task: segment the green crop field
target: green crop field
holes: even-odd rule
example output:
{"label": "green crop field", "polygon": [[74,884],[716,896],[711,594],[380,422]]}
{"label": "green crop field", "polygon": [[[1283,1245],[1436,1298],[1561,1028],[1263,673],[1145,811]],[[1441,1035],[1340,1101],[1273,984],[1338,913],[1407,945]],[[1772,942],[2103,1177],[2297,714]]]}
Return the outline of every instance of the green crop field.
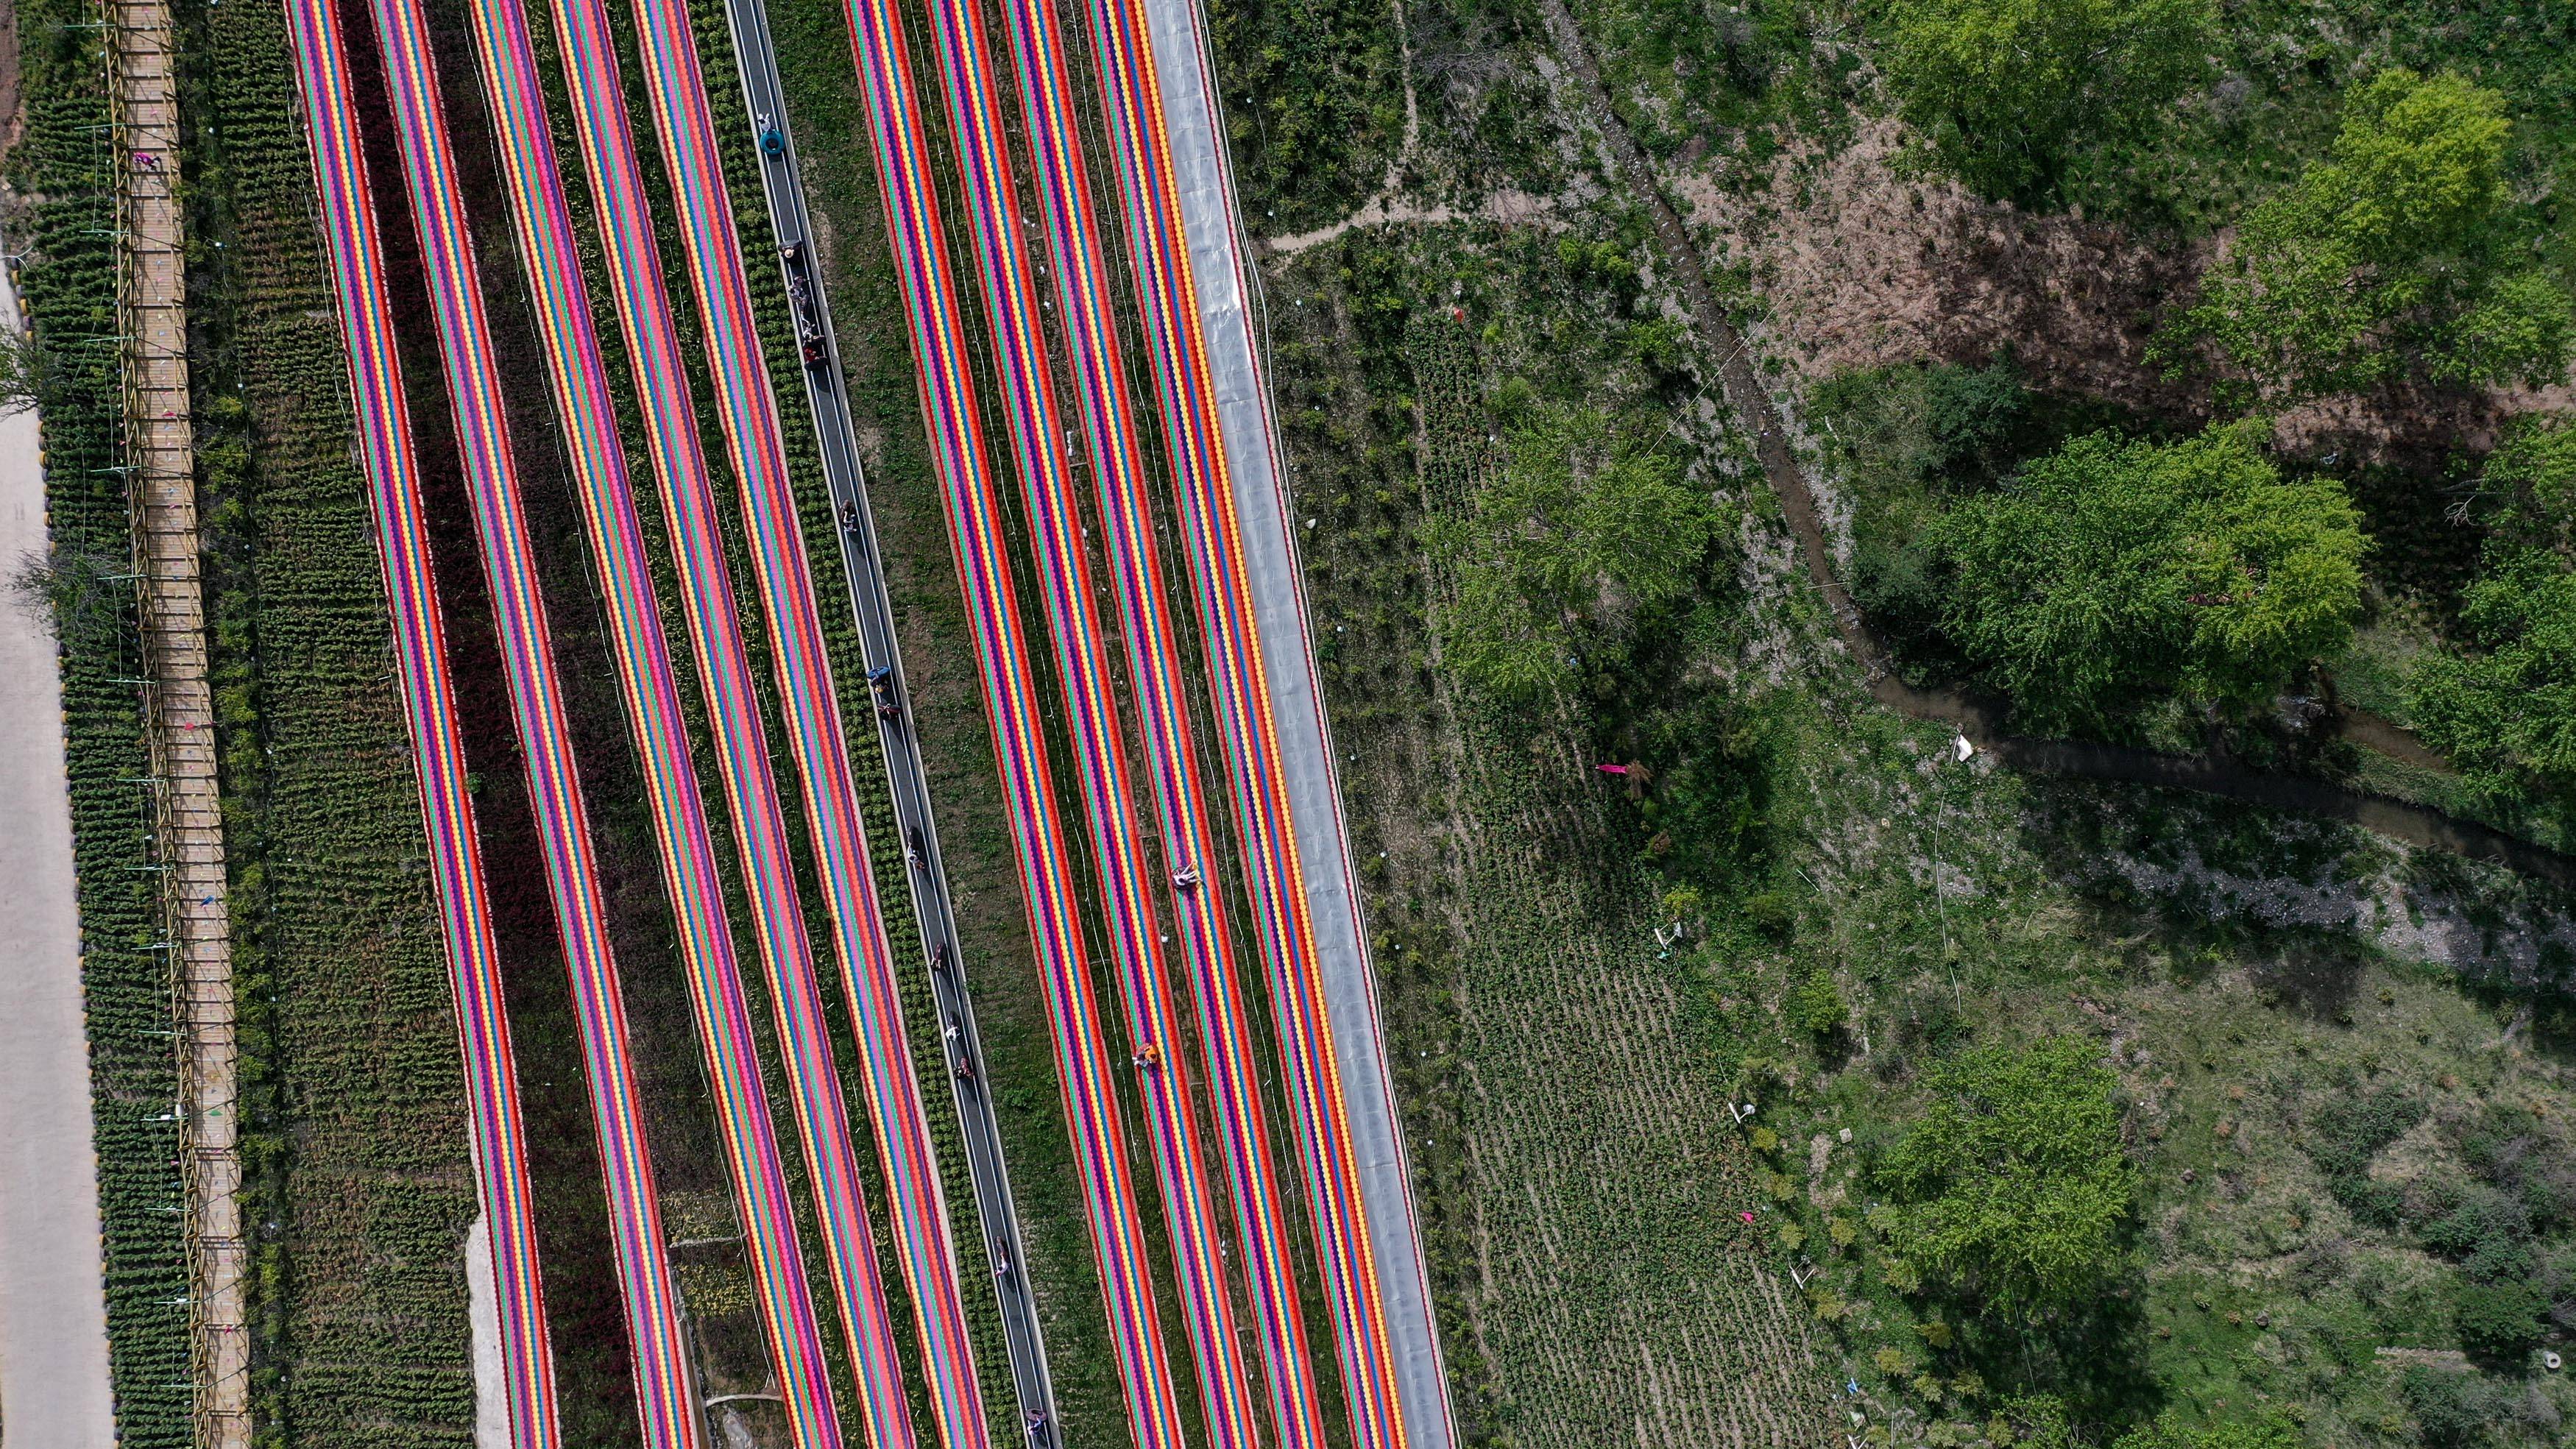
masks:
{"label": "green crop field", "polygon": [[[1789,1285],[1736,1214],[1759,1201],[1754,1164],[1724,1114],[1729,1082],[1705,1032],[1708,1008],[1666,942],[1650,871],[1628,861],[1635,831],[1575,718],[1530,720],[1459,682],[1440,652],[1444,619],[1462,607],[1454,578],[1425,552],[1427,535],[1473,513],[1501,463],[1485,396],[1499,378],[1522,376],[1546,397],[1593,398],[1648,433],[1691,426],[1670,408],[1651,320],[1588,329],[1582,319],[1622,287],[1618,268],[1503,233],[1455,228],[1417,234],[1358,232],[1269,273],[1274,363],[1298,511],[1319,521],[1305,536],[1321,667],[1338,737],[1350,752],[1343,779],[1390,1023],[1446,1349],[1468,1442],[1549,1445],[1628,1439],[1807,1443],[1822,1420],[1822,1369]],[[1477,327],[1410,298],[1464,299]],[[1723,434],[1675,444],[1730,456]]]}
{"label": "green crop field", "polygon": [[228,841],[235,877],[238,991],[244,1007],[247,1214],[258,1227],[258,1406],[265,1440],[282,1443],[458,1444],[470,1438],[474,1412],[461,1244],[476,1210],[450,999],[362,474],[358,470],[326,260],[311,216],[311,168],[293,109],[293,72],[281,9],[215,4],[199,11],[202,194],[222,200],[199,213],[199,234],[220,242],[195,283],[214,353],[199,377],[210,434],[204,453],[224,722]]}
{"label": "green crop field", "polygon": [[55,627],[59,643],[104,1245],[111,1373],[121,1442],[137,1449],[190,1443],[189,1347],[174,1104],[177,1090],[163,924],[153,884],[147,757],[141,731],[125,489],[114,453],[117,409],[115,275],[103,63],[92,9],[62,0],[39,0],[16,10],[26,131],[8,156],[10,182],[27,203],[10,220],[15,245],[28,253],[20,284],[54,378],[42,415]]}

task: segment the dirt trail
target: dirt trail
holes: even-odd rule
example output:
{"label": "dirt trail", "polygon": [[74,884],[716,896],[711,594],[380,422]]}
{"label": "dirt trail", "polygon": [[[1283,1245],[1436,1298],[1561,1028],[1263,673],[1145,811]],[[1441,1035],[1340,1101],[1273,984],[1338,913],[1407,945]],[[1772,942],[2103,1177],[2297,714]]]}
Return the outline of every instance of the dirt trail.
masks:
{"label": "dirt trail", "polygon": [[[2468,820],[2314,779],[2264,770],[2223,755],[2180,756],[2095,742],[2029,739],[2004,732],[2000,704],[1954,689],[1920,690],[1895,676],[1885,646],[1872,632],[1836,572],[1817,506],[1744,340],[1711,289],[1696,247],[1650,165],[1612,110],[1604,83],[1563,0],[1541,0],[1546,26],[1560,58],[1581,85],[1586,112],[1649,218],[1708,351],[1716,357],[1722,394],[1743,425],[1754,434],[1762,467],[1843,642],[1864,667],[1869,692],[1881,703],[1913,718],[1949,722],[1970,742],[2008,765],[2051,775],[2162,786],[2341,820],[2405,843],[2488,861],[2567,887],[2576,887],[2576,859]],[[2346,712],[2337,722],[2354,741],[2415,764],[2427,757],[2420,744],[2390,723]]]}

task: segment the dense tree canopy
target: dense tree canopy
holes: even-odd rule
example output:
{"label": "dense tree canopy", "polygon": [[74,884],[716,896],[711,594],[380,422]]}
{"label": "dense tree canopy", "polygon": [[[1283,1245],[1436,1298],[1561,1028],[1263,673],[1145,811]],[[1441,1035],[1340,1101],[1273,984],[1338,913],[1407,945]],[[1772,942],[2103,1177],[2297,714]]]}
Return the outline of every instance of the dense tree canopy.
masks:
{"label": "dense tree canopy", "polygon": [[2003,490],[1970,497],[1932,526],[1930,540],[1950,571],[1944,628],[2025,710],[2041,718],[2077,723],[2110,720],[2143,698],[2172,694],[2239,707],[2265,702],[2311,660],[2339,650],[2359,609],[2365,544],[2356,512],[2339,486],[2327,480],[2283,480],[2258,449],[2259,426],[2239,423],[2167,445],[2091,434],[2034,463]]}
{"label": "dense tree canopy", "polygon": [[1625,434],[1603,412],[1533,404],[1509,426],[1507,466],[1462,515],[1435,520],[1428,530],[1430,553],[1456,573],[1458,603],[1439,618],[1438,636],[1449,661],[1466,679],[1501,701],[1525,701],[1543,696],[1579,652],[1603,643],[1621,616],[1670,603],[1693,590],[1716,526],[1710,500],[1684,483],[1680,465],[1663,450]]}
{"label": "dense tree canopy", "polygon": [[2459,647],[2425,656],[2411,681],[2411,700],[2422,737],[2456,762],[2471,785],[2495,800],[2514,801],[2540,794],[2576,795],[2576,423],[2560,419],[2529,425],[2489,457],[2480,492],[2492,526],[2483,573],[2465,594],[2455,633]]}
{"label": "dense tree canopy", "polygon": [[2242,376],[2241,387],[2268,401],[2352,390],[2410,376],[2458,386],[2547,381],[2565,372],[2570,346],[2570,300],[2553,281],[2511,254],[2504,165],[2509,128],[2501,96],[2451,73],[2426,77],[2393,69],[2362,87],[2349,103],[2330,157],[2245,216],[2228,258],[2204,279],[2201,298],[2168,329],[2161,346],[2177,360],[2206,345]]}
{"label": "dense tree canopy", "polygon": [[1943,164],[1974,189],[1993,198],[2033,199],[2055,184],[2070,146],[2130,129],[2205,74],[2217,15],[2209,0],[1894,0],[1885,71],[1905,110]]}
{"label": "dense tree canopy", "polygon": [[2490,530],[2490,553],[2540,552],[2555,558],[2561,566],[2576,567],[2576,416],[2544,416],[2524,423],[2485,460],[2479,479],[2479,505]]}
{"label": "dense tree canopy", "polygon": [[1966,1052],[1934,1074],[1932,1105],[1883,1162],[1880,1175],[1900,1201],[1894,1244],[1921,1266],[2005,1311],[2045,1309],[2070,1303],[2103,1278],[2117,1260],[2119,1235],[2130,1209],[2136,1180],[2120,1143],[2112,1074],[2093,1045],[2078,1037],[2056,1035],[2025,1048],[1995,1047]]}

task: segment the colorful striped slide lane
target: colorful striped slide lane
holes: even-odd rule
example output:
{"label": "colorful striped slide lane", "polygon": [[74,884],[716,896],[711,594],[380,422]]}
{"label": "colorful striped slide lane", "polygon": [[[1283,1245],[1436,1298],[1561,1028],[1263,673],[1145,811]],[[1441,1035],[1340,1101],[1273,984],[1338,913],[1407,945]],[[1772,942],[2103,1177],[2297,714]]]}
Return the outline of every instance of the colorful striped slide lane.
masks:
{"label": "colorful striped slide lane", "polygon": [[[1140,715],[1145,760],[1153,776],[1160,828],[1174,859],[1207,869],[1219,856],[1189,722],[1182,648],[1169,611],[1143,457],[1115,320],[1110,265],[1097,224],[1064,40],[1054,5],[1024,0],[1004,6],[1012,27],[1020,103],[1056,268],[1054,292],[1098,491],[1108,559],[1118,582],[1127,664]],[[1322,1449],[1327,1435],[1294,1266],[1293,1243],[1261,1100],[1260,1061],[1223,900],[1213,886],[1175,894],[1175,925],[1193,970],[1193,996],[1219,1138],[1225,1147],[1251,1310],[1269,1370],[1269,1408],[1281,1449]]]}
{"label": "colorful striped slide lane", "polygon": [[[713,841],[691,761],[680,691],[668,653],[546,111],[524,10],[518,0],[480,0],[469,12],[551,387],[586,524],[619,682],[646,786],[681,955],[723,1121],[723,1138],[784,1404],[802,1445],[837,1443],[837,1413],[756,1047]],[[902,1386],[891,1355],[870,1229],[858,1192],[845,1112],[780,841],[772,852],[746,854],[753,903],[769,955],[788,1084],[815,1185],[827,1258],[861,1362],[861,1390],[902,1418]],[[638,1332],[638,1386],[649,1444],[697,1444],[704,1433],[687,1402],[688,1364],[679,1338],[649,1342]],[[737,698],[716,700],[715,719],[728,786],[740,781],[747,736],[761,795],[769,783],[756,720]],[[778,915],[790,922],[792,959],[767,928]]]}
{"label": "colorful striped slide lane", "polygon": [[[680,217],[680,236],[696,289],[705,348],[771,643],[773,663],[859,1051],[900,1262],[911,1300],[939,1440],[952,1449],[985,1444],[987,1411],[968,1333],[947,1204],[903,1012],[893,950],[884,929],[833,670],[826,645],[773,391],[758,333],[691,16],[682,0],[633,0],[652,114]],[[636,265],[620,273],[649,277],[649,236],[641,216],[634,219]],[[703,505],[706,570],[718,565],[712,497]],[[670,396],[673,422],[689,416],[684,391]],[[595,12],[600,0],[573,0],[560,13]],[[888,1424],[880,1444],[909,1442]],[[591,48],[607,55],[604,21]],[[694,607],[717,611],[713,595]],[[667,303],[658,325],[668,331]]]}
{"label": "colorful striped slide lane", "polygon": [[850,0],[852,41],[868,102],[872,143],[894,257],[900,272],[920,394],[962,588],[975,633],[980,681],[1010,814],[1034,949],[1047,992],[1062,1095],[1132,1431],[1138,1449],[1180,1449],[1185,1437],[1151,1283],[1150,1268],[1112,1077],[1046,754],[1025,637],[998,528],[999,500],[969,376],[967,346],[898,11],[892,0]]}
{"label": "colorful striped slide lane", "polygon": [[1178,471],[1180,510],[1194,572],[1217,718],[1225,732],[1248,883],[1271,983],[1289,1099],[1305,1158],[1327,1300],[1334,1315],[1345,1390],[1358,1449],[1390,1449],[1409,1440],[1395,1388],[1393,1355],[1340,1080],[1341,1068],[1324,1000],[1302,866],[1291,831],[1277,729],[1272,719],[1226,458],[1163,115],[1157,66],[1136,0],[1090,0],[1093,46],[1106,130],[1119,161],[1140,309],[1160,392],[1166,437]]}
{"label": "colorful striped slide lane", "polygon": [[[1173,999],[1104,635],[1087,559],[1079,500],[1042,334],[1041,307],[1010,167],[1000,94],[979,4],[972,0],[930,0],[927,9],[937,43],[962,189],[976,236],[979,278],[992,337],[990,352],[1006,407],[1012,451],[1033,517],[1033,542],[1058,670],[1068,703],[1067,726],[1083,785],[1089,838],[1102,887],[1102,908],[1119,975],[1175,1265],[1175,1279],[1195,1358],[1209,1444],[1216,1449],[1255,1449],[1259,1439],[1252,1389],[1229,1294],[1208,1170],[1187,1087],[1180,1013]],[[1198,880],[1199,861],[1170,860],[1180,895],[1205,895],[1216,889]],[[1003,525],[996,512],[973,526],[998,535]],[[986,496],[967,495],[972,506],[987,507]]]}
{"label": "colorful striped slide lane", "polygon": [[494,1273],[504,1405],[511,1449],[553,1449],[561,1443],[550,1342],[537,1256],[526,1148],[498,955],[493,937],[465,758],[444,651],[444,632],[372,199],[356,122],[345,44],[333,0],[290,0],[287,10],[349,371],[351,403],[387,589],[388,609],[456,1008],[478,1194],[488,1232]]}
{"label": "colorful striped slide lane", "polygon": [[417,0],[372,0],[393,121],[406,159],[406,179],[468,489],[531,797],[578,1016],[629,1333],[657,1348],[659,1336],[679,1334],[676,1296],[664,1245],[616,963],[611,952],[590,836],[500,399],[500,385],[423,14]]}
{"label": "colorful striped slide lane", "polygon": [[825,998],[795,890],[788,824],[778,798],[752,671],[741,636],[713,482],[700,443],[675,317],[667,293],[604,0],[563,0],[552,8],[570,77],[584,164],[602,223],[611,277],[684,594],[693,653],[721,755],[727,798],[777,1013],[845,1333],[857,1348],[858,1375],[875,1442],[903,1444],[911,1438],[910,1409],[861,1184],[861,1168],[829,1034]]}

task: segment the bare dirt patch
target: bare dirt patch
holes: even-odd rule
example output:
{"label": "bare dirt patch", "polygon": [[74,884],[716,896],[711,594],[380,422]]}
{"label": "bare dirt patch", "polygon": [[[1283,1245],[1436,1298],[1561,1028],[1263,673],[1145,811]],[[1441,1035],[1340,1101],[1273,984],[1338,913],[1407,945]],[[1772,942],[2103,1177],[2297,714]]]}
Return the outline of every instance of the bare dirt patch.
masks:
{"label": "bare dirt patch", "polygon": [[1908,175],[1901,163],[1902,126],[1884,119],[1866,123],[1852,144],[1831,153],[1808,141],[1783,150],[1766,168],[1768,187],[1745,194],[1696,173],[1666,178],[1695,223],[1715,229],[1732,254],[1754,259],[1756,292],[1771,304],[1773,350],[1811,381],[1845,370],[1919,360],[1978,361],[2010,347],[2039,387],[2180,403],[2180,393],[2145,362],[2156,312],[2203,265],[2207,245],[2162,252],[2120,228],[2069,216],[2042,216],[1978,199],[1952,181]]}
{"label": "bare dirt patch", "polygon": [[[1974,364],[2009,350],[2043,391],[2108,397],[2165,417],[2193,420],[2208,407],[2201,379],[2169,380],[2145,355],[2158,320],[2224,248],[2225,234],[2185,244],[2139,236],[2123,227],[2071,215],[2041,215],[1975,198],[1952,180],[1910,173],[1903,161],[1903,127],[1880,118],[1837,152],[1809,139],[1785,149],[1762,169],[1762,187],[1730,186],[1724,170],[1675,172],[1662,179],[1695,224],[1714,230],[1728,262],[1751,262],[1754,293],[1769,305],[1766,348],[1810,382],[1841,372],[1925,360]],[[2452,450],[2484,451],[2520,415],[2576,408],[2576,385],[2562,383],[2475,393],[2401,385],[2297,405],[2276,418],[2275,444],[2288,452],[2341,453],[2354,461],[2436,467]]]}

